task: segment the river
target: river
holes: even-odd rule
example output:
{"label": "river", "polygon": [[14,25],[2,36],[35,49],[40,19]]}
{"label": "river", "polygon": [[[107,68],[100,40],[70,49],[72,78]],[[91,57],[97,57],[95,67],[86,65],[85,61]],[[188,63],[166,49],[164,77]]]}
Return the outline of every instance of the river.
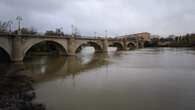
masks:
{"label": "river", "polygon": [[129,51],[116,52],[111,50],[108,54],[94,54],[86,49],[75,57],[53,56],[31,57],[25,59],[24,64],[26,70],[30,71],[29,75],[35,80],[34,86],[37,97],[34,102],[42,103],[46,105],[47,110],[195,110],[195,50],[188,48],[147,48],[143,49],[140,49]]}

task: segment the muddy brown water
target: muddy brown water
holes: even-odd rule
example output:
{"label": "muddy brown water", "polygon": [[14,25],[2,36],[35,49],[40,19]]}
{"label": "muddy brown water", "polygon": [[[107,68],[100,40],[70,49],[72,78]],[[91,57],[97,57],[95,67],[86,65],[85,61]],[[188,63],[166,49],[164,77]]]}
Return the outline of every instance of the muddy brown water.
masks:
{"label": "muddy brown water", "polygon": [[147,48],[145,49],[141,49],[130,51],[119,52],[111,51],[107,54],[95,54],[88,52],[90,49],[74,57],[53,57],[47,56],[26,58],[23,65],[24,65],[26,70],[31,71],[30,75],[35,79],[34,87],[37,95],[37,98],[33,101],[45,104],[48,110],[195,110],[195,50],[188,48]]}

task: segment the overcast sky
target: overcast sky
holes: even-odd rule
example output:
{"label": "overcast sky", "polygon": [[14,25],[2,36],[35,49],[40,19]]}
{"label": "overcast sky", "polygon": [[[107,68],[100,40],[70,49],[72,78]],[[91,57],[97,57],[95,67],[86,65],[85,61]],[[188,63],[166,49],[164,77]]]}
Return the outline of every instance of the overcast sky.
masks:
{"label": "overcast sky", "polygon": [[108,31],[108,35],[113,36],[135,33],[142,32],[149,32],[153,34],[165,35],[174,34],[182,34],[195,32],[195,0],[0,0],[0,20],[3,21],[9,20],[13,20],[16,27],[17,23],[15,19],[18,15],[23,17],[22,26],[25,27],[33,27],[38,29],[38,31],[42,31],[54,29],[62,26],[65,33],[71,33],[71,24],[77,25],[82,35],[94,35],[94,32],[97,32],[97,35],[104,35],[106,29]]}

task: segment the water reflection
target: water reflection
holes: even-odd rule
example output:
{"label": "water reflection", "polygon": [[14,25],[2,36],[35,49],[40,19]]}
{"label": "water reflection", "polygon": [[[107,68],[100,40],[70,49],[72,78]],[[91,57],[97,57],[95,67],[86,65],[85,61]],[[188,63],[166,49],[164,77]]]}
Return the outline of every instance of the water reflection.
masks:
{"label": "water reflection", "polygon": [[86,54],[84,57],[82,54],[80,55],[68,57],[60,56],[41,56],[29,58],[26,58],[24,62],[26,67],[30,72],[31,70],[31,77],[33,77],[33,79],[41,81],[45,80],[49,80],[54,79],[60,77],[65,77],[69,75],[76,75],[83,71],[86,71],[95,68],[97,68],[106,64],[108,64],[107,59],[106,61],[107,54],[100,54],[96,53],[98,54]]}
{"label": "water reflection", "polygon": [[[107,55],[110,57],[105,56],[101,58],[100,55],[94,55],[90,61],[77,57],[73,58],[70,62],[70,70],[66,70],[66,72],[71,73],[75,73],[76,77],[73,75],[69,77],[63,77],[67,75],[65,75],[59,78],[55,78],[55,80],[49,80],[46,82],[42,82],[35,85],[38,97],[36,101],[39,102],[44,102],[47,106],[48,110],[119,110],[191,110],[195,109],[194,105],[195,89],[194,85],[195,81],[195,67],[194,69],[195,61],[195,57],[194,50],[185,49],[169,48],[150,48],[148,49],[142,49],[133,51],[123,52],[111,52]],[[108,65],[104,65],[105,60],[100,59],[105,59],[112,63]],[[80,71],[83,70],[82,75],[75,72],[78,67]],[[55,77],[61,72],[57,72],[52,76]],[[95,69],[95,67],[103,64],[99,69]],[[67,58],[64,64],[68,63]],[[94,69],[89,70],[88,68],[94,68]],[[91,58],[90,56],[85,58]],[[62,66],[63,69],[66,66]]]}
{"label": "water reflection", "polygon": [[77,54],[77,56],[79,60],[82,64],[85,64],[90,63],[94,56],[95,49],[92,47],[87,47],[83,48],[81,52]]}

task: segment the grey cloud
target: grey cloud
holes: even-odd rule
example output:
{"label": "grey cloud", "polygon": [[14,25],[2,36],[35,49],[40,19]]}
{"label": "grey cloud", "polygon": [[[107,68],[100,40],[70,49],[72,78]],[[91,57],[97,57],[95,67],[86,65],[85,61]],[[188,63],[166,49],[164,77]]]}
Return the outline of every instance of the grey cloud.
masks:
{"label": "grey cloud", "polygon": [[50,12],[57,11],[63,8],[64,4],[64,1],[62,0],[2,0],[1,3],[11,8],[22,11],[26,11],[30,12],[30,11],[47,12],[45,13]]}
{"label": "grey cloud", "polygon": [[195,6],[194,8],[195,0],[0,0],[0,19],[3,20],[11,19],[14,20],[17,15],[23,16],[23,26],[33,26],[40,31],[44,31],[48,29],[54,29],[58,27],[63,27],[66,33],[70,33],[71,29],[70,28],[71,24],[75,24],[80,30],[82,34],[87,35],[92,35],[96,31],[100,35],[104,35],[104,31],[107,29],[110,35],[119,35],[139,32],[146,31],[156,34],[166,35],[171,34],[184,34],[188,32],[194,32],[195,22],[193,22],[195,18]]}

